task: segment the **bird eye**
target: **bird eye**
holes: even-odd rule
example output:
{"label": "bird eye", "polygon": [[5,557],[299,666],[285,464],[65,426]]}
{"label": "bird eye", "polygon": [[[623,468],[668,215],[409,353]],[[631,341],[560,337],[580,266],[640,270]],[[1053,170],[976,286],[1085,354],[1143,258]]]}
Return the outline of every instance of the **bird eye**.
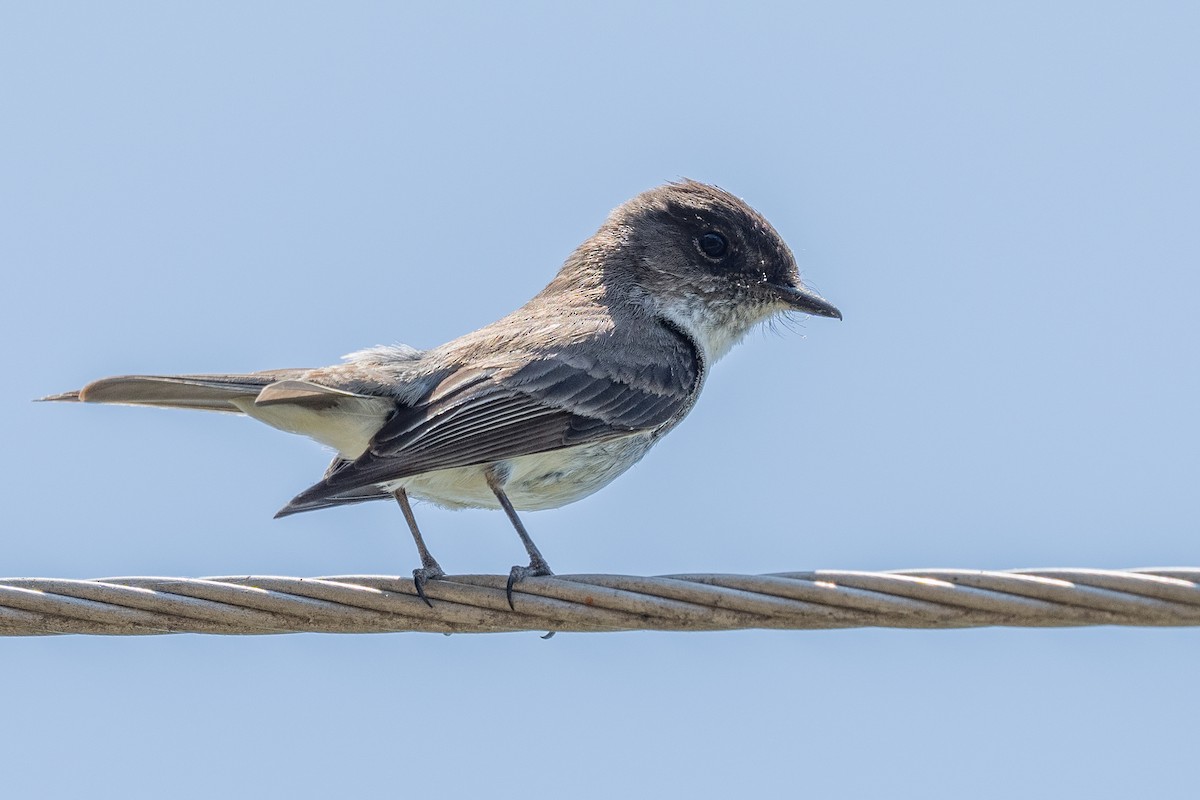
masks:
{"label": "bird eye", "polygon": [[728,243],[725,237],[718,233],[710,231],[702,235],[697,241],[698,246],[703,253],[707,256],[714,259],[719,259],[725,256],[728,251]]}

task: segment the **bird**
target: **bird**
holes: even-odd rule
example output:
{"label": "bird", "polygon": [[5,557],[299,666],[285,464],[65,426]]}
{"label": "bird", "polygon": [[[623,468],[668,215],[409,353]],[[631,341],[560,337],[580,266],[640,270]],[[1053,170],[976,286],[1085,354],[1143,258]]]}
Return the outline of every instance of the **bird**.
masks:
{"label": "bird", "polygon": [[129,375],[104,378],[41,400],[170,407],[242,414],[287,432],[305,435],[337,452],[321,480],[294,497],[276,517],[371,500],[392,499],[399,504],[422,563],[413,573],[416,592],[427,604],[426,583],[447,576],[427,547],[412,509],[410,497],[448,508],[503,509],[526,550],[530,563],[511,568],[506,589],[510,607],[515,582],[553,574],[517,512],[553,508],[587,497],[626,471],[692,410],[713,365],[760,322],[795,313],[841,319],[841,311],[802,282],[793,253],[769,222],[740,198],[716,186],[686,179],[644,191],[613,210],[595,234],[580,244],[542,291],[510,315],[440,346],[424,350],[405,345],[378,346],[351,353],[336,365],[310,369],[281,369],[242,374]]}

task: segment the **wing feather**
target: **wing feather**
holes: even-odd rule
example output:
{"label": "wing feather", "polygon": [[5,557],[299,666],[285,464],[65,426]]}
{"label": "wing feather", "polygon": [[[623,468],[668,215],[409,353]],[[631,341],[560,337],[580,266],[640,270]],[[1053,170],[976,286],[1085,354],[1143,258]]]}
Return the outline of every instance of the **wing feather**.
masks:
{"label": "wing feather", "polygon": [[369,498],[372,486],[431,471],[487,463],[656,429],[685,413],[699,387],[702,363],[694,345],[679,332],[663,327],[662,347],[638,346],[644,360],[620,372],[570,350],[549,353],[512,369],[460,369],[445,377],[423,400],[399,409],[375,435],[366,452],[356,460],[341,465],[283,509],[284,514]]}

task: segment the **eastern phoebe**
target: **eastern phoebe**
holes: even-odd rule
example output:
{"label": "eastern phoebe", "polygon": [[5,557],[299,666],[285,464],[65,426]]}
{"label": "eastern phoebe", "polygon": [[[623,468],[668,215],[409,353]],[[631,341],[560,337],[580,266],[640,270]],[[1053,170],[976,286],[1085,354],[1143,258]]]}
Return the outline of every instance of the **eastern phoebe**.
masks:
{"label": "eastern phoebe", "polygon": [[596,234],[579,246],[548,285],[520,309],[498,321],[441,346],[423,351],[399,344],[355,352],[336,366],[230,375],[126,376],[107,378],[47,400],[162,406],[242,413],[285,431],[304,434],[338,452],[323,478],[280,510],[276,517],[341,504],[395,497],[412,533],[423,565],[413,573],[417,591],[426,602],[424,584],[445,574],[425,545],[409,504],[409,495],[451,508],[503,508],[528,552],[530,564],[511,569],[507,590],[524,577],[553,574],[517,516],[517,510],[555,508],[590,495],[632,466],[691,410],[712,365],[757,324],[779,313],[798,312],[841,319],[840,311],[801,283],[792,253],[770,224],[741,200],[713,186],[686,180],[647,191],[615,209]]}

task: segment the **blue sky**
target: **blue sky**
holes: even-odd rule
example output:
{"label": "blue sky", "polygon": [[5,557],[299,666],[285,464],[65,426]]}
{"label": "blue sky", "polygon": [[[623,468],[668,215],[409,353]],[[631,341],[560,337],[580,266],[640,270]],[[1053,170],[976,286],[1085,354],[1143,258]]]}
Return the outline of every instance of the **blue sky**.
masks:
{"label": "blue sky", "polygon": [[[1200,374],[1200,192],[1199,13],[1189,4],[916,3],[523,5],[26,3],[0,9],[0,258],[6,278],[2,306],[5,557],[0,573],[18,576],[408,573],[418,563],[397,508],[378,503],[272,521],[273,512],[322,473],[327,457],[316,445],[243,419],[157,410],[36,405],[30,399],[115,373],[249,370],[333,363],[341,354],[377,343],[437,344],[499,317],[537,291],[613,206],[644,189],[683,176],[720,184],[758,207],[792,245],[806,280],[843,310],[846,321],[808,320],[797,333],[754,333],[715,369],[693,414],[637,467],[593,498],[525,521],[559,573],[1196,565]],[[932,794],[1125,796],[1193,787],[1196,631],[1103,629],[1082,630],[883,631],[461,636],[57,638],[1,641],[8,688],[0,761],[11,792],[57,797],[119,785],[128,797],[208,797],[214,785],[266,795],[453,790],[494,796],[765,792]],[[449,572],[501,572],[524,557],[502,514],[417,508],[431,548]]]}

